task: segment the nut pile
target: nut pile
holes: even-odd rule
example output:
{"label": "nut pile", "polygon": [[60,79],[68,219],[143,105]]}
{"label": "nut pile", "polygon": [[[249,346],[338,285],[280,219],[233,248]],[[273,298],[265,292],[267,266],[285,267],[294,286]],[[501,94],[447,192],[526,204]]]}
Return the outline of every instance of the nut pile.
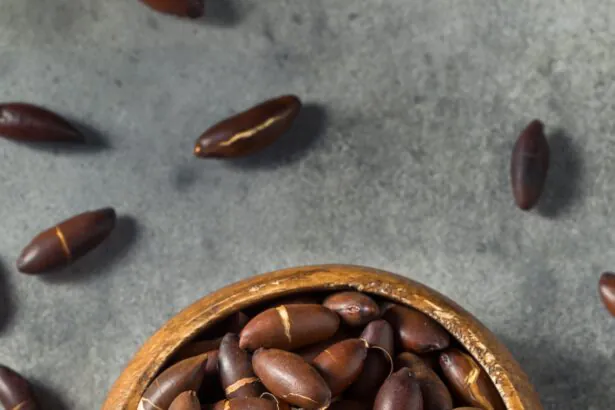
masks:
{"label": "nut pile", "polygon": [[376,299],[357,291],[343,291],[326,296],[324,300],[313,294],[271,304],[258,311],[251,318],[240,311],[181,348],[168,366],[154,380],[144,393],[138,410],[224,410],[243,409],[266,410],[298,409],[449,410],[456,409],[505,410],[504,405],[494,385],[479,364],[453,340],[450,334],[439,324],[424,314],[412,308]]}

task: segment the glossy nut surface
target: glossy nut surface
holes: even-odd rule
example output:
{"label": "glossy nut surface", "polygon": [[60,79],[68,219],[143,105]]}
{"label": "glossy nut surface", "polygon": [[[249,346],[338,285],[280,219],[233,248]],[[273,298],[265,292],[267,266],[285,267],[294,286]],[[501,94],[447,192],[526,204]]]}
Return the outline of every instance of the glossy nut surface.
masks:
{"label": "glossy nut surface", "polygon": [[218,365],[221,381],[227,398],[259,397],[264,391],[262,385],[252,369],[252,364],[251,359],[248,353],[239,347],[239,339],[237,335],[229,333],[222,340],[219,351]]}
{"label": "glossy nut surface", "polygon": [[343,321],[350,326],[362,326],[379,317],[380,311],[378,304],[369,296],[359,292],[351,292],[350,291],[332,294],[323,301],[323,305],[340,315]]}
{"label": "glossy nut surface", "polygon": [[96,247],[109,236],[115,225],[117,215],[111,207],[83,213],[66,220],[56,226],[37,235],[24,249],[18,259],[16,265],[20,272],[31,274],[45,273],[66,265],[78,259]]}
{"label": "glossy nut surface", "polygon": [[195,391],[185,391],[177,396],[173,401],[168,410],[201,410],[201,405]]}
{"label": "glossy nut surface", "polygon": [[411,372],[406,368],[402,368],[390,376],[384,383],[377,394],[373,409],[376,410],[423,410],[423,398],[418,381],[413,377]]}
{"label": "glossy nut surface", "polygon": [[537,203],[541,195],[546,180],[549,164],[549,148],[547,140],[544,134],[544,128],[543,123],[538,120],[534,120],[526,127],[517,140],[513,149],[510,168],[512,189],[514,198],[517,205],[521,210],[529,210]]}
{"label": "glossy nut surface", "polygon": [[271,144],[289,129],[300,110],[302,104],[298,97],[291,95],[285,95],[261,103],[243,112],[226,119],[216,124],[204,132],[197,141],[193,152],[197,157],[206,158],[240,157],[249,155],[263,149]]}
{"label": "glossy nut surface", "polygon": [[254,350],[261,347],[291,350],[329,339],[338,329],[340,321],[339,316],[321,305],[302,305],[284,305],[269,309],[255,316],[243,329],[240,335],[240,345],[242,349]]}
{"label": "glossy nut surface", "polygon": [[5,366],[0,365],[0,403],[5,409],[12,410],[16,409],[21,410],[38,410],[39,408],[28,381],[15,371]]}
{"label": "glossy nut surface", "polygon": [[383,349],[392,357],[394,357],[395,338],[392,326],[386,320],[376,320],[369,323],[363,330],[360,337],[367,342],[370,347],[379,347]]}
{"label": "glossy nut surface", "polygon": [[615,274],[610,272],[606,272],[601,275],[599,283],[599,293],[602,301],[604,305],[610,313],[611,315],[615,316]]}
{"label": "glossy nut surface", "polygon": [[204,15],[205,11],[205,0],[140,0],[145,4],[151,8],[159,12],[183,17],[198,18]]}
{"label": "glossy nut surface", "polygon": [[418,353],[424,353],[443,349],[449,346],[450,340],[450,335],[442,326],[426,315],[414,309],[398,305],[390,305],[384,314],[383,318],[390,323],[396,331],[401,344],[405,350],[407,350]]}
{"label": "glossy nut surface", "polygon": [[307,409],[319,409],[327,407],[330,403],[332,395],[328,385],[315,368],[310,365],[299,356],[293,353],[277,349],[258,349],[253,356],[253,367],[255,372],[267,389],[277,397],[292,405]]}
{"label": "glossy nut surface", "polygon": [[84,142],[84,136],[66,120],[60,116],[44,108],[29,104],[23,103],[4,103],[0,105],[0,136],[12,140],[28,142]]}
{"label": "glossy nut surface", "polygon": [[457,349],[451,348],[441,353],[440,358],[440,364],[444,375],[449,385],[460,398],[468,405],[477,407],[486,410],[506,410],[501,398],[495,387],[483,369],[475,362],[473,358]]}
{"label": "glossy nut surface", "polygon": [[451,410],[453,407],[453,400],[449,391],[445,384],[433,370],[418,356],[412,353],[406,352],[402,352],[396,359],[396,369],[407,368],[419,384],[422,392],[424,410]]}
{"label": "glossy nut surface", "polygon": [[349,387],[359,376],[363,369],[364,362],[367,355],[367,346],[366,342],[360,339],[349,339],[335,344],[326,349],[314,359],[313,364],[327,383],[331,391],[333,397],[336,397]]}
{"label": "glossy nut surface", "polygon": [[391,364],[388,358],[380,350],[369,349],[365,360],[363,369],[357,379],[349,388],[344,395],[354,400],[370,402],[374,400],[379,389],[382,384],[391,373]]}
{"label": "glossy nut surface", "polygon": [[162,372],[152,383],[146,390],[140,401],[138,410],[151,410],[168,409],[175,398],[181,393],[185,391],[197,391],[201,385],[205,374],[208,354],[187,359],[175,364]]}

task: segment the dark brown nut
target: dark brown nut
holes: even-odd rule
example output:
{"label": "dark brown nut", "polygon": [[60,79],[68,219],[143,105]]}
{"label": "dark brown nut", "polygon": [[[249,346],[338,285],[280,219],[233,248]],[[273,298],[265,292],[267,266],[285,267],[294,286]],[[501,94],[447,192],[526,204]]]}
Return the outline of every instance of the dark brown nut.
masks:
{"label": "dark brown nut", "polygon": [[328,410],[371,410],[371,407],[369,403],[360,402],[351,400],[343,400],[336,402],[332,403]]}
{"label": "dark brown nut", "polygon": [[440,364],[448,385],[466,405],[473,406],[486,410],[505,410],[505,407],[498,392],[488,376],[480,366],[473,358],[457,349],[451,348],[441,353],[440,358]]}
{"label": "dark brown nut", "polygon": [[264,399],[266,398],[237,398],[229,400],[224,400],[217,403],[213,406],[213,410],[281,410],[278,406],[275,401]]}
{"label": "dark brown nut", "polygon": [[107,238],[115,226],[116,214],[112,208],[106,208],[98,210],[91,211],[80,214],[62,222],[56,226],[37,235],[25,248],[18,259],[16,264],[19,271],[24,273],[33,274],[44,273],[68,264],[78,259],[96,247]]}
{"label": "dark brown nut", "polygon": [[284,133],[288,130],[299,112],[302,104],[298,97],[291,95],[285,95],[261,103],[243,112],[221,121],[204,132],[197,141],[194,150],[195,156],[204,158],[208,157],[213,158],[236,157],[246,156],[256,152],[270,145]]}
{"label": "dark brown nut", "polygon": [[169,367],[156,377],[152,383],[146,390],[141,399],[139,406],[139,410],[151,410],[168,409],[175,398],[181,393],[185,391],[197,391],[201,385],[205,375],[208,355],[204,355],[198,356],[184,360]]}
{"label": "dark brown nut", "polygon": [[369,349],[364,364],[363,370],[355,382],[345,392],[344,396],[358,401],[362,401],[372,403],[380,387],[385,380],[391,373],[391,364],[389,359],[380,350]]}
{"label": "dark brown nut", "polygon": [[302,348],[294,352],[301,356],[304,360],[311,364],[312,364],[314,359],[325,350],[330,347],[337,343],[347,339],[351,338],[348,332],[344,327],[340,327],[336,333],[332,337],[328,339]]}
{"label": "dark brown nut", "polygon": [[395,346],[394,332],[392,326],[386,321],[381,319],[370,322],[364,329],[360,337],[367,342],[370,347],[379,347],[383,349],[392,357],[394,357],[394,344]]}
{"label": "dark brown nut", "polygon": [[162,13],[191,18],[198,18],[204,15],[205,11],[205,0],[140,0],[145,4],[157,11]]}
{"label": "dark brown nut", "polygon": [[339,314],[344,322],[350,326],[362,326],[379,317],[380,311],[378,304],[371,298],[363,293],[351,291],[337,293],[331,295],[324,300],[323,305],[324,306]]}
{"label": "dark brown nut", "polygon": [[192,357],[201,355],[218,349],[221,343],[222,337],[217,339],[199,341],[195,342],[191,342],[182,347],[175,353],[174,358],[176,362]]}
{"label": "dark brown nut", "polygon": [[417,310],[398,305],[393,305],[388,308],[384,315],[384,319],[390,323],[396,331],[401,345],[405,349],[417,353],[424,353],[444,349],[449,346],[450,340],[450,335],[444,328],[431,318]]}
{"label": "dark brown nut", "polygon": [[67,121],[60,116],[46,109],[25,103],[5,103],[0,105],[0,136],[11,140],[30,142],[84,142],[84,138],[82,134]]}
{"label": "dark brown nut", "polygon": [[376,410],[423,410],[423,399],[420,387],[418,382],[407,368],[402,368],[387,379],[382,386],[379,391],[376,398],[373,409]]}
{"label": "dark brown nut", "polygon": [[256,374],[269,391],[282,400],[292,405],[307,409],[318,409],[325,408],[330,404],[332,396],[329,387],[317,370],[306,362],[299,356],[293,353],[277,349],[258,349],[253,356],[253,367]]}
{"label": "dark brown nut", "polygon": [[237,335],[230,333],[224,337],[220,346],[220,351],[218,363],[222,385],[225,390],[226,397],[230,399],[236,398],[255,397],[259,397],[264,391],[263,387],[259,380],[254,373],[252,367],[251,359],[248,353],[239,347],[239,339]]}
{"label": "dark brown nut", "polygon": [[549,166],[549,148],[547,140],[544,134],[544,127],[542,122],[538,120],[533,120],[525,129],[521,134],[516,142],[512,153],[510,170],[513,195],[516,203],[519,208],[523,210],[529,210],[537,203],[542,193]]}
{"label": "dark brown nut", "polygon": [[12,410],[38,410],[39,408],[28,381],[16,372],[8,367],[0,365],[0,403],[5,409]]}
{"label": "dark brown nut", "polygon": [[168,410],[201,410],[201,406],[199,400],[195,391],[187,391],[178,395],[173,401]]}
{"label": "dark brown nut", "polygon": [[606,272],[601,275],[599,283],[599,291],[601,299],[604,305],[613,317],[615,314],[615,274],[610,272]]}
{"label": "dark brown nut", "polygon": [[481,409],[474,407],[458,407],[453,410],[481,410]]}
{"label": "dark brown nut", "polygon": [[261,347],[292,350],[328,339],[338,330],[340,320],[338,315],[320,305],[283,305],[265,311],[257,315],[245,326],[240,335],[240,345],[241,349],[255,350]]}
{"label": "dark brown nut", "polygon": [[331,391],[333,397],[336,397],[349,387],[359,376],[363,369],[364,362],[367,355],[367,343],[360,339],[349,339],[333,345],[325,350],[313,360],[313,365],[320,373],[327,383]]}
{"label": "dark brown nut", "polygon": [[420,386],[424,404],[424,410],[452,410],[453,406],[453,400],[446,386],[435,372],[418,356],[408,352],[403,352],[396,359],[396,369],[407,368],[418,382]]}

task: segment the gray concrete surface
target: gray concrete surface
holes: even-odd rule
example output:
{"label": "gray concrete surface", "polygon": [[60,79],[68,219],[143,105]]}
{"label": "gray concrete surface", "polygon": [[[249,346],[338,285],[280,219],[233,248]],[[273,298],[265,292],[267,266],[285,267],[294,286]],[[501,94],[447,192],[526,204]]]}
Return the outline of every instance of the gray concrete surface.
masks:
{"label": "gray concrete surface", "polygon": [[[260,272],[295,265],[330,262],[363,264],[398,272],[421,281],[457,300],[497,333],[531,375],[547,409],[613,409],[615,368],[612,364],[615,321],[607,316],[595,293],[599,272],[615,266],[615,232],[611,227],[614,204],[615,49],[615,9],[611,1],[535,0],[507,1],[478,0],[262,1],[210,0],[209,18],[193,22],[157,15],[134,0],[3,0],[0,6],[0,100],[27,101],[47,106],[80,123],[96,142],[88,150],[38,148],[0,140],[1,301],[0,360],[34,379],[52,410],[99,408],[109,387],[141,343],[181,308],[218,287]],[[263,99],[289,91],[302,96],[307,105],[293,131],[275,147],[252,159],[233,162],[199,161],[191,156],[192,142],[209,124]],[[43,278],[22,276],[14,269],[14,259],[35,233],[77,212],[112,205],[123,217],[114,235],[103,247],[60,274]],[[534,116],[545,120],[552,145],[552,168],[545,197],[536,212],[522,213],[514,208],[508,182],[508,162],[513,139]]]}

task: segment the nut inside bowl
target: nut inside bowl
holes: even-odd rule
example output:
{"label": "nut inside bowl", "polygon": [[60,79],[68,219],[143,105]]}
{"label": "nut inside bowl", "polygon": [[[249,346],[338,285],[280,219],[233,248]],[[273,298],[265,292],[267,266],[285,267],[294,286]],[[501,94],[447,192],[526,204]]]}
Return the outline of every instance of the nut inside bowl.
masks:
{"label": "nut inside bowl", "polygon": [[302,293],[348,289],[359,291],[411,307],[427,315],[442,325],[453,337],[480,364],[494,384],[508,410],[543,410],[539,399],[527,377],[505,346],[483,325],[469,313],[448,298],[422,284],[401,276],[371,268],[348,265],[318,265],[286,269],[256,276],[221,289],[199,300],[171,319],[148,340],[134,357],[112,387],[103,406],[102,410],[137,410],[141,398],[146,389],[164,366],[181,348],[211,326],[234,313],[284,296]]}

